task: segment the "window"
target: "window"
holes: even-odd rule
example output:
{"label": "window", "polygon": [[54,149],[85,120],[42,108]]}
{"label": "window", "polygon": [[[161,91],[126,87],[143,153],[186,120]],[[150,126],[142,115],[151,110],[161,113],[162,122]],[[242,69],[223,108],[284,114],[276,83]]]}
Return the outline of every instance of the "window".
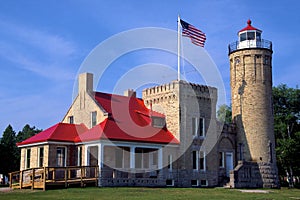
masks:
{"label": "window", "polygon": [[247,40],[254,40],[255,38],[255,32],[247,32]]}
{"label": "window", "polygon": [[166,186],[174,186],[174,180],[170,179],[167,179],[166,182]]}
{"label": "window", "polygon": [[198,180],[191,180],[191,185],[194,186],[198,186]]}
{"label": "window", "polygon": [[273,155],[273,151],[272,147],[273,149],[272,144],[270,141],[269,145],[270,159],[270,163],[273,163],[273,156],[272,153]]}
{"label": "window", "polygon": [[168,167],[169,171],[172,171],[172,155],[170,155],[172,154],[168,155]]}
{"label": "window", "polygon": [[203,118],[198,118],[194,117],[196,118],[192,118],[192,132],[194,136],[198,136],[205,137],[205,119]]}
{"label": "window", "polygon": [[219,166],[220,168],[224,168],[224,152],[219,152]]}
{"label": "window", "polygon": [[247,40],[246,39],[246,33],[242,33],[241,35],[240,33],[240,42]]}
{"label": "window", "polygon": [[270,64],[270,60],[269,56],[265,56],[264,59],[264,64]]}
{"label": "window", "polygon": [[97,116],[97,112],[95,111],[91,113],[91,127],[94,127],[97,123],[97,118],[96,120]]}
{"label": "window", "polygon": [[44,157],[44,147],[40,147],[38,151],[38,165],[39,167],[43,167]]}
{"label": "window", "polygon": [[66,165],[66,148],[64,147],[57,147],[57,156],[56,154],[57,162],[57,167],[65,167]]}
{"label": "window", "polygon": [[256,40],[260,41],[261,39],[261,33],[257,32],[256,33]]}
{"label": "window", "polygon": [[196,118],[192,118],[192,133],[195,137],[197,135],[198,129],[198,119]]}
{"label": "window", "polygon": [[194,170],[198,170],[198,152],[197,151],[193,151],[192,154],[192,162],[193,168]]}
{"label": "window", "polygon": [[239,143],[239,160],[243,160],[243,143]]}
{"label": "window", "polygon": [[160,117],[152,117],[152,125],[153,127],[162,128],[165,126],[165,119]]}
{"label": "window", "polygon": [[82,166],[82,147],[78,147],[78,153],[77,164],[78,166]]}
{"label": "window", "polygon": [[201,180],[200,182],[201,186],[208,186],[208,181],[206,180]]}
{"label": "window", "polygon": [[204,118],[200,118],[199,123],[199,133],[200,131],[199,135],[203,137],[205,137],[205,119]]}
{"label": "window", "polygon": [[204,151],[200,151],[200,170],[201,170],[205,171],[206,169],[206,165],[205,152]]}
{"label": "window", "polygon": [[136,148],[135,151],[135,167],[138,168],[142,168],[142,167],[143,161],[142,163],[143,157],[143,153],[142,149],[138,148]]}
{"label": "window", "polygon": [[69,124],[74,124],[74,116],[69,116]]}
{"label": "window", "polygon": [[116,147],[115,152],[115,162],[116,162],[115,164],[116,168],[122,168],[123,166],[123,149],[119,147]]}
{"label": "window", "polygon": [[26,168],[30,168],[30,164],[31,154],[31,149],[27,149],[26,152]]}

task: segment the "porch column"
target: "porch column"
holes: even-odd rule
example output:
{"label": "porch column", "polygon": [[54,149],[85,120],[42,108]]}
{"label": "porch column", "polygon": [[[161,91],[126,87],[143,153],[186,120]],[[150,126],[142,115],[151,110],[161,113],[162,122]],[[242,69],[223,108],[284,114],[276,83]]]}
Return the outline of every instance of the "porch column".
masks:
{"label": "porch column", "polygon": [[130,149],[130,168],[133,169],[135,168],[135,149],[136,147],[135,146],[131,146]]}
{"label": "porch column", "polygon": [[161,146],[158,150],[158,169],[161,170],[163,166],[163,150]]}

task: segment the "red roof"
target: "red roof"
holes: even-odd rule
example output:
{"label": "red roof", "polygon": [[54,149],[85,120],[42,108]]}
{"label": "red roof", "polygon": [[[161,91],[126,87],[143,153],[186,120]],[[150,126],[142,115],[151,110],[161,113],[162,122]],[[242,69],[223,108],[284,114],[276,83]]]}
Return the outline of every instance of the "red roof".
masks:
{"label": "red roof", "polygon": [[71,124],[59,123],[40,133],[24,141],[17,144],[18,146],[28,144],[50,141],[80,142],[85,141],[91,141],[105,139],[123,141],[133,141],[168,144],[167,143],[179,144],[179,142],[165,127],[161,128],[152,127],[152,117],[158,117],[165,118],[165,115],[148,109],[144,104],[142,99],[98,92],[94,92],[94,97],[96,101],[109,115],[104,121],[89,130],[83,124],[79,125]]}
{"label": "red roof", "polygon": [[252,26],[251,23],[252,23],[250,19],[247,21],[248,26],[247,24],[247,27],[246,27],[239,31],[240,32],[246,31],[249,30],[253,30],[260,31],[260,32],[262,31]]}
{"label": "red roof", "polygon": [[17,146],[42,142],[52,141],[67,142],[74,142],[74,139],[79,135],[88,130],[86,126],[83,124],[78,125],[74,124],[59,123],[55,125],[31,137],[21,142],[17,143]]}
{"label": "red roof", "polygon": [[107,118],[102,122],[89,130],[83,134],[79,135],[75,140],[75,142],[79,142],[83,141],[84,142],[97,140],[106,139],[118,141],[134,141],[138,142],[159,143],[167,144],[170,143],[175,144],[179,144],[179,141],[165,128],[156,128],[150,125],[145,126],[141,127],[136,124],[126,121],[117,121],[111,118]]}

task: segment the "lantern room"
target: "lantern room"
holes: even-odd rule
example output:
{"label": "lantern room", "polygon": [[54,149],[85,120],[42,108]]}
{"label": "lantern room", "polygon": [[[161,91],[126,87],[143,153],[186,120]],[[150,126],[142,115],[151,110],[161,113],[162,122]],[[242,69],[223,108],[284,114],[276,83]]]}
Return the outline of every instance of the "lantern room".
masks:
{"label": "lantern room", "polygon": [[235,42],[230,44],[229,47],[229,53],[230,53],[237,50],[251,48],[265,48],[271,50],[272,50],[272,44],[270,41],[262,39],[261,34],[262,36],[262,31],[252,26],[251,23],[252,23],[250,19],[247,22],[247,26],[238,32],[238,40]]}
{"label": "lantern room", "polygon": [[261,46],[261,35],[262,31],[256,28],[251,25],[251,21],[250,18],[247,22],[247,27],[244,28],[238,32],[239,42],[239,44],[238,49],[242,48],[246,48],[259,47]]}

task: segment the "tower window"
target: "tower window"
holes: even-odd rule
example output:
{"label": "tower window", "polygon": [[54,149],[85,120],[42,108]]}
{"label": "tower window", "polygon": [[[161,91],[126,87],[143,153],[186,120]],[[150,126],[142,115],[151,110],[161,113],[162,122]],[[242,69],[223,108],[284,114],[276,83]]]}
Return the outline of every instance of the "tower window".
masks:
{"label": "tower window", "polygon": [[198,118],[194,117],[196,118],[192,118],[192,132],[194,136],[198,136],[205,137],[205,119],[203,118]]}
{"label": "tower window", "polygon": [[206,169],[206,165],[205,152],[204,151],[200,151],[200,170],[205,171]]}
{"label": "tower window", "polygon": [[192,154],[192,160],[193,168],[194,170],[198,170],[198,152],[197,151],[193,151]]}
{"label": "tower window", "polygon": [[246,40],[246,33],[242,33],[241,35],[240,33],[240,40],[241,42]]}

